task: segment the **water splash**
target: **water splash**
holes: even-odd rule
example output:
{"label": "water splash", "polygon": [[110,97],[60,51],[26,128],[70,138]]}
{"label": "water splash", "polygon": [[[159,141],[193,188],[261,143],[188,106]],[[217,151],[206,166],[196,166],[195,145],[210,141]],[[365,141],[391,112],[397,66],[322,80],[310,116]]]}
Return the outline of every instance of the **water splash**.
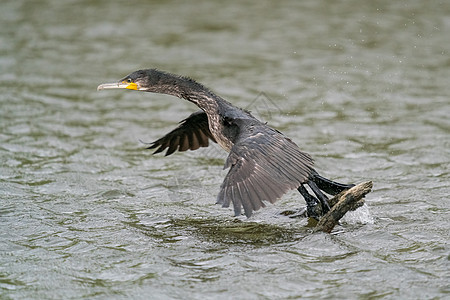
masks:
{"label": "water splash", "polygon": [[367,204],[364,204],[364,205],[354,211],[348,211],[342,220],[344,223],[351,224],[374,224],[374,219],[371,213]]}

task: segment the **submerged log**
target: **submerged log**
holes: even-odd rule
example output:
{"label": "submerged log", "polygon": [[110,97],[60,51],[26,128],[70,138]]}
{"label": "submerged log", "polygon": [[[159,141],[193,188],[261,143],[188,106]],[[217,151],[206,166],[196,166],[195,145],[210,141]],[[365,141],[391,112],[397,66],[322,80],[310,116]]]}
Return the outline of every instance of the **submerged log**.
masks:
{"label": "submerged log", "polygon": [[331,209],[323,216],[321,218],[315,227],[315,231],[322,231],[330,233],[334,227],[338,224],[339,220],[350,210],[354,210],[363,205],[364,203],[364,196],[370,192],[373,186],[372,181],[368,181],[359,184],[355,186],[348,190],[342,192],[331,199],[329,201]]}

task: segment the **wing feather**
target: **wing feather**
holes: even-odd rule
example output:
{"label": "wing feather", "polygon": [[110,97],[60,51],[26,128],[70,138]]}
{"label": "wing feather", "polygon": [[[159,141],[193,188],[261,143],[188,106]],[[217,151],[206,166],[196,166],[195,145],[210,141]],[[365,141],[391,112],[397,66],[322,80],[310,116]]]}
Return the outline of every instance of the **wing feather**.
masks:
{"label": "wing feather", "polygon": [[189,141],[187,136],[185,135],[180,135],[180,140],[179,145],[180,143],[179,150],[180,151],[185,151],[189,149]]}
{"label": "wing feather", "polygon": [[234,120],[239,126],[240,132],[231,150],[224,167],[230,169],[223,182],[216,202],[228,207],[232,202],[236,215],[240,215],[243,208],[247,217],[251,216],[253,212],[265,206],[264,201],[273,203],[288,191],[299,187],[302,183],[306,182],[313,171],[313,160],[308,154],[301,151],[298,146],[279,132],[268,127],[264,124],[254,122],[249,124],[244,121],[240,124],[238,120]]}
{"label": "wing feather", "polygon": [[150,144],[149,149],[156,149],[154,154],[159,153],[168,148],[165,154],[167,156],[177,151],[195,150],[201,147],[208,147],[210,138],[214,142],[216,142],[209,129],[207,114],[202,111],[197,111],[182,121],[181,121],[179,126],[161,138]]}

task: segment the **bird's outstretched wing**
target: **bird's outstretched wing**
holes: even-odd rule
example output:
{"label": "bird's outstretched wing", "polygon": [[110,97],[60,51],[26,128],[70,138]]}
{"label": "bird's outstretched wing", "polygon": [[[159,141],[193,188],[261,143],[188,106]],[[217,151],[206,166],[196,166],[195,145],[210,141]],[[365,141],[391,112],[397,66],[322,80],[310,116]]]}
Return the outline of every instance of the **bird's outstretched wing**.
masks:
{"label": "bird's outstretched wing", "polygon": [[177,150],[182,151],[191,150],[195,150],[201,147],[207,147],[209,144],[209,139],[216,142],[209,129],[207,115],[202,111],[196,111],[187,118],[181,121],[179,126],[161,138],[152,143],[147,149],[153,149],[157,148],[154,154],[161,152],[167,148],[169,148],[165,154],[166,157]]}
{"label": "bird's outstretched wing", "polygon": [[251,216],[253,212],[265,206],[264,201],[274,202],[289,190],[297,188],[308,180],[313,171],[313,160],[308,154],[301,151],[296,144],[279,132],[260,123],[255,125],[239,126],[241,130],[237,139],[231,150],[224,167],[230,169],[223,182],[216,202],[224,207],[228,207],[232,201],[236,217],[241,214],[242,206],[247,217]]}

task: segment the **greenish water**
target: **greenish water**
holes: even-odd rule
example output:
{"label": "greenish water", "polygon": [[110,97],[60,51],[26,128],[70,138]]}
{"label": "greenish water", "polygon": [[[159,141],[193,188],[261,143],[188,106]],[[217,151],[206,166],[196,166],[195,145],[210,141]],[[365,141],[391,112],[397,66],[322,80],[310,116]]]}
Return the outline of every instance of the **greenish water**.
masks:
{"label": "greenish water", "polygon": [[[239,299],[334,298],[373,299],[446,299],[450,292],[449,212],[450,110],[450,5],[444,1],[229,1],[225,2],[179,1],[2,1],[0,13],[0,236],[0,299]],[[221,170],[226,156],[217,146],[170,156],[152,155],[138,140],[154,141],[196,109],[192,104],[167,96],[125,91],[95,91],[99,83],[114,81],[136,69],[152,67],[191,76],[238,106],[245,107],[289,136],[315,158],[317,168],[324,176],[343,182],[374,181],[374,191],[367,196],[367,206],[348,216],[334,234],[311,233],[305,220],[280,217],[281,210],[303,207],[305,202],[294,191],[249,219],[232,217],[232,211],[213,204],[226,171]]]}

